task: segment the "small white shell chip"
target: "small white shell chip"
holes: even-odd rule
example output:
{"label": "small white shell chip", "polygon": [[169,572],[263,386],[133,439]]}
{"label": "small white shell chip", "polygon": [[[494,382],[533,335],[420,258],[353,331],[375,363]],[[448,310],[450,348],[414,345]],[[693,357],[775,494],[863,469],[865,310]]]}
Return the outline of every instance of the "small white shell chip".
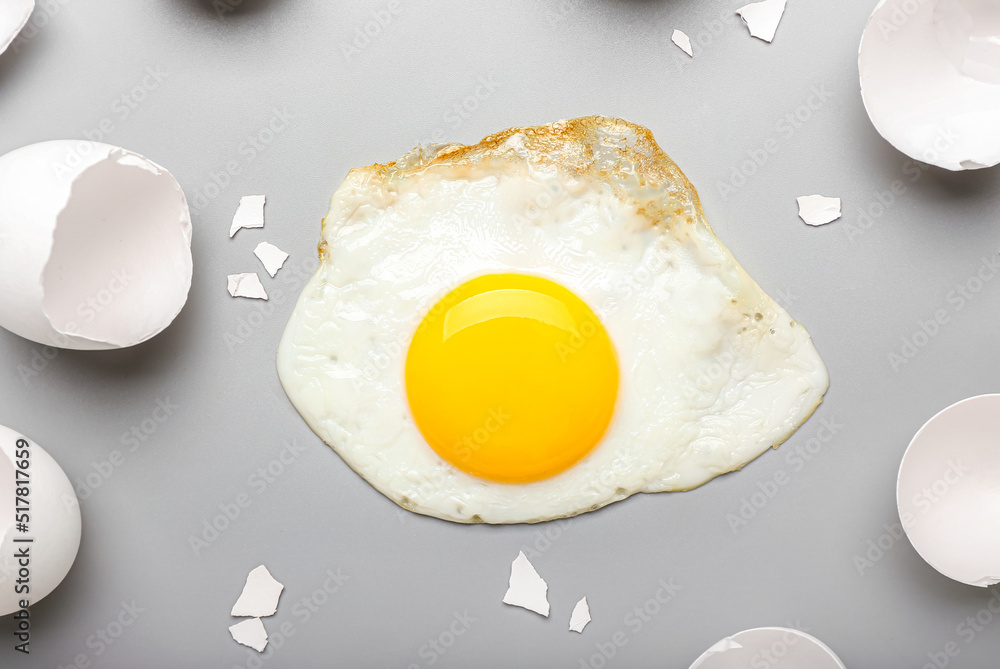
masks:
{"label": "small white shell chip", "polygon": [[692,45],[689,36],[679,29],[674,29],[671,38],[672,42],[684,51],[689,56],[693,57]]}
{"label": "small white shell chip", "polygon": [[254,253],[264,266],[269,275],[273,278],[290,255],[282,251],[277,247],[267,242],[261,242],[255,249]]}
{"label": "small white shell chip", "polygon": [[743,20],[752,36],[770,43],[773,39],[777,28],[785,10],[787,0],[765,0],[740,7],[736,12]]}
{"label": "small white shell chip", "polygon": [[897,149],[912,158],[953,171],[984,168],[1000,163],[1000,13],[996,0],[943,0],[902,3],[881,1],[872,14],[864,31],[859,50],[859,69],[862,97],[870,119],[879,133]]}
{"label": "small white shell chip", "polygon": [[846,669],[844,665],[834,652],[822,642],[808,634],[794,629],[775,627],[768,627],[742,631],[715,644],[691,664],[690,669],[744,669],[755,666],[766,666],[771,669]]}
{"label": "small white shell chip", "polygon": [[228,276],[228,290],[231,296],[267,300],[268,297],[264,288],[260,281],[259,276],[255,273],[241,273]]}
{"label": "small white shell chip", "polygon": [[508,589],[502,601],[509,605],[525,608],[548,618],[550,608],[547,599],[547,584],[538,574],[522,551],[512,563]]}
{"label": "small white shell chip", "polygon": [[1000,450],[997,437],[1000,432],[1000,393],[972,397],[951,405],[934,416],[916,433],[903,456],[897,480],[897,503],[903,527],[916,551],[935,569],[954,580],[974,586],[987,587],[1000,581]]}
{"label": "small white shell chip", "polygon": [[279,599],[284,586],[273,577],[264,565],[260,565],[249,573],[241,595],[232,610],[231,615],[238,617],[265,617],[273,615],[276,611]]}
{"label": "small white shell chip", "polygon": [[586,597],[583,597],[575,606],[570,618],[569,631],[573,631],[578,633],[582,633],[584,629],[592,620],[590,613],[589,605]]}
{"label": "small white shell chip", "polygon": [[262,622],[259,618],[252,618],[228,627],[232,637],[236,642],[254,649],[258,652],[263,652],[267,645],[268,641],[268,636]]}
{"label": "small white shell chip", "polygon": [[841,199],[836,197],[827,197],[820,195],[810,195],[797,197],[799,216],[807,225],[817,226],[829,223],[841,217]]}
{"label": "small white shell chip", "polygon": [[35,4],[35,0],[4,0],[0,5],[0,55],[6,50],[27,23],[33,11]]}
{"label": "small white shell chip", "polygon": [[232,222],[230,233],[231,238],[242,228],[264,228],[264,209],[266,196],[260,195],[258,196],[243,196],[240,201],[238,208]]}

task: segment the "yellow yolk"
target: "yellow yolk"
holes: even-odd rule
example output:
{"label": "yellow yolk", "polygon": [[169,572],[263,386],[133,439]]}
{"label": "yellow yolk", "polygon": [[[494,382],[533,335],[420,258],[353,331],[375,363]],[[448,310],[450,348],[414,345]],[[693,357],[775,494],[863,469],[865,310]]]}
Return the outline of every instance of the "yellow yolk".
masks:
{"label": "yellow yolk", "polygon": [[547,279],[521,274],[493,274],[472,279],[449,293],[431,309],[419,326],[408,351],[405,372],[408,401],[417,426],[431,447],[445,460],[468,474],[494,481],[516,483],[536,481],[556,475],[585,457],[599,442],[611,420],[617,396],[619,373],[615,352],[607,333],[593,311],[569,289]]}

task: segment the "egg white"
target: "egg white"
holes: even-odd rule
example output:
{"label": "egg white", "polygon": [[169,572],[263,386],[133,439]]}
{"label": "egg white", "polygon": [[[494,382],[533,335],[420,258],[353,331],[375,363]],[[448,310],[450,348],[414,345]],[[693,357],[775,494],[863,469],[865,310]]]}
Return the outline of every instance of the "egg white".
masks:
{"label": "egg white", "polygon": [[[322,264],[302,293],[279,346],[277,366],[286,393],[311,428],[376,489],[406,509],[452,521],[499,523],[534,522],[580,514],[637,493],[687,490],[740,467],[789,436],[816,409],[828,385],[827,372],[805,329],[756,285],[712,232],[701,212],[694,189],[643,128],[618,120],[595,117],[496,134],[473,147],[444,146],[417,150],[392,164],[353,170],[333,198],[320,243]],[[617,350],[621,376],[615,415],[603,439],[587,457],[558,476],[527,484],[502,484],[473,477],[444,462],[423,439],[408,411],[403,369],[409,340],[423,316],[446,293],[474,276],[497,272],[520,272],[547,277],[572,290],[597,313]]]}

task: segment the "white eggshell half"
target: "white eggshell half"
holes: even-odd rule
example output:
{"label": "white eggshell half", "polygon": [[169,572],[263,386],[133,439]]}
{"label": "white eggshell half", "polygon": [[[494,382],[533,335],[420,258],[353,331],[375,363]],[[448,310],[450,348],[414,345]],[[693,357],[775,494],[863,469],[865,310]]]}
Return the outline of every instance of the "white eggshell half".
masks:
{"label": "white eggshell half", "polygon": [[1000,436],[1000,393],[973,397],[954,404],[935,415],[917,432],[903,456],[897,482],[897,502],[903,527],[916,551],[932,566],[944,575],[966,584],[984,587],[1000,582]]}
{"label": "white eggshell half", "polygon": [[27,23],[33,11],[35,4],[35,0],[0,0],[0,55],[6,50]]}
{"label": "white eggshell half", "polygon": [[845,669],[845,666],[831,649],[813,636],[794,629],[777,627],[765,627],[742,631],[715,644],[702,655],[691,665],[690,669],[745,669],[756,666],[766,666],[770,669]]}
{"label": "white eggshell half", "polygon": [[995,0],[926,0],[901,3],[882,0],[870,18],[862,38],[859,53],[861,89],[866,109],[878,132],[896,148],[912,158],[950,170],[979,169],[1000,163],[1000,3]]}
{"label": "white eggshell half", "polygon": [[23,147],[0,157],[0,326],[28,339],[56,347],[87,350],[119,348],[138,344],[158,334],[172,322],[186,301],[192,278],[191,220],[186,198],[176,180],[162,167],[137,154],[110,145],[88,141],[56,140]]}
{"label": "white eggshell half", "polygon": [[[0,617],[18,611],[20,599],[25,598],[33,605],[53,591],[68,573],[77,555],[81,537],[81,517],[78,500],[69,479],[55,460],[36,443],[7,427],[0,426]],[[23,450],[18,444],[19,439],[28,443],[29,459],[28,533],[20,533],[15,528],[16,495],[15,470],[16,451]],[[28,546],[30,556],[29,593],[15,593],[20,568],[14,552]],[[14,539],[33,539],[32,543],[15,543]]]}

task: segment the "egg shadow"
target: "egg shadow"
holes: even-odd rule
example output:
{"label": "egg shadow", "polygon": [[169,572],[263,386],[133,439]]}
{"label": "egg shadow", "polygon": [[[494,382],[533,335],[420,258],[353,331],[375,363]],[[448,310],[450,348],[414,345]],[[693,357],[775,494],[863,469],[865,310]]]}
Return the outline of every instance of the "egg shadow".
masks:
{"label": "egg shadow", "polygon": [[955,200],[972,201],[980,200],[987,201],[995,197],[1000,190],[1000,164],[989,168],[961,171],[952,171],[930,165],[926,173],[929,182],[933,184],[938,191],[937,196]]}
{"label": "egg shadow", "polygon": [[896,555],[896,567],[901,581],[921,589],[922,593],[946,608],[974,610],[983,606],[983,596],[999,592],[995,586],[983,588],[966,584],[952,579],[939,572],[923,559],[908,540],[902,540],[899,545],[900,554]]}
{"label": "egg shadow", "polygon": [[162,375],[174,367],[190,347],[190,327],[186,327],[191,311],[185,307],[171,325],[147,341],[126,348],[94,351],[64,350],[60,352],[64,362],[87,379],[98,379],[110,385],[141,384]]}
{"label": "egg shadow", "polygon": [[[953,171],[923,162],[905,154],[882,137],[871,123],[860,102],[855,110],[854,133],[859,140],[858,145],[866,147],[862,158],[877,168],[874,177],[876,181],[865,195],[871,199],[876,191],[888,189],[896,180],[906,187],[905,199],[912,198],[921,205],[933,209],[940,207],[942,203],[960,205],[977,209],[984,212],[990,212],[1000,188],[1000,165],[974,170]],[[976,227],[993,224],[993,215],[986,214],[972,218],[941,220],[954,229],[959,226]]]}
{"label": "egg shadow", "polygon": [[163,377],[180,363],[195,347],[191,343],[198,341],[195,330],[197,318],[189,302],[198,300],[192,292],[186,305],[170,325],[157,335],[142,343],[121,349],[83,350],[55,348],[23,338],[13,333],[0,330],[0,342],[25,384],[29,384],[34,377],[53,374],[59,383],[78,393],[92,392],[95,383],[110,387],[119,395],[126,396],[138,387]]}
{"label": "egg shadow", "polygon": [[[672,9],[679,9],[687,7],[696,8],[699,6],[696,0],[602,0],[599,5],[604,6],[610,9],[620,9],[626,11],[656,11]],[[599,2],[591,2],[595,7]]]}
{"label": "egg shadow", "polygon": [[282,2],[282,0],[175,0],[179,4],[186,5],[194,12],[206,18],[221,19],[252,16],[263,12]]}
{"label": "egg shadow", "polygon": [[[994,225],[996,196],[1000,191],[1000,166],[976,170],[952,171],[910,159],[921,172],[921,177],[906,180],[918,209],[940,209],[943,205],[946,212],[957,206],[977,214],[966,216],[943,216],[938,221],[931,220],[924,223],[946,227],[957,232],[963,229],[974,230]],[[905,155],[900,154],[902,160],[906,160]],[[923,216],[917,220],[925,221]]]}
{"label": "egg shadow", "polygon": [[[44,38],[44,30],[39,30],[30,38],[23,37],[24,31],[16,38],[0,56],[0,91],[4,90],[16,75],[27,77],[28,60],[32,51],[38,46],[38,42]],[[31,28],[30,24],[24,30]]]}

